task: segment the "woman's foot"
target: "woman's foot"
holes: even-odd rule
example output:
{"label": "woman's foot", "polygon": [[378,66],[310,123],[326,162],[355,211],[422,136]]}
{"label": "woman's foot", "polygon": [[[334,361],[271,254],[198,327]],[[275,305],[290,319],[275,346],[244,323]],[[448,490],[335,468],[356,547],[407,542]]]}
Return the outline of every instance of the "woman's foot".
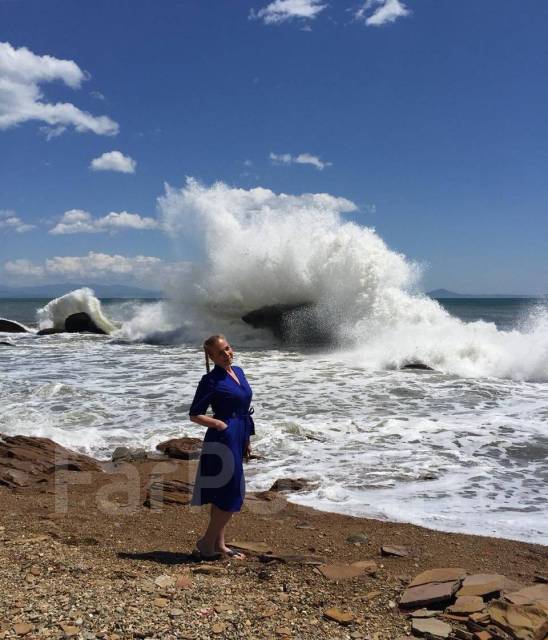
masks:
{"label": "woman's foot", "polygon": [[246,558],[245,554],[238,550],[228,547],[225,544],[216,546],[216,551],[222,553],[231,558],[235,560],[245,560]]}
{"label": "woman's foot", "polygon": [[196,542],[196,546],[200,554],[203,559],[214,559],[218,558],[221,552],[213,546],[208,546],[203,538],[201,538]]}

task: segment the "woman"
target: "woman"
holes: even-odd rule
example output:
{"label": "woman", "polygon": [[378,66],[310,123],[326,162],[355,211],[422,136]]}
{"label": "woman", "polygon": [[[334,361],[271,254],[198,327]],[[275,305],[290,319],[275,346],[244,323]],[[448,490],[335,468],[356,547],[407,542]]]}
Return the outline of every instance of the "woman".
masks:
{"label": "woman", "polygon": [[[234,352],[223,335],[214,335],[207,339],[203,346],[205,355],[207,374],[202,377],[189,411],[191,421],[207,428],[197,473],[192,505],[211,504],[210,520],[206,531],[196,544],[202,557],[212,559],[222,553],[238,559],[245,559],[244,554],[225,546],[225,529],[233,514],[241,509],[245,494],[245,482],[243,470],[243,458],[250,455],[250,436],[255,434],[250,406],[252,391],[241,368],[232,366]],[[205,415],[210,405],[214,416]],[[215,366],[210,372],[209,359],[213,361]]]}

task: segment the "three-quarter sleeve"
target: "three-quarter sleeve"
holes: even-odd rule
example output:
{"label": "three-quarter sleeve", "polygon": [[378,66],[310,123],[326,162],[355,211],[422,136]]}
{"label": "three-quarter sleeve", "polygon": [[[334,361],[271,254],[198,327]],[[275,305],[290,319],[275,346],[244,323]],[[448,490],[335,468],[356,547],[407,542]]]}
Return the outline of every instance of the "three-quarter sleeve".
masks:
{"label": "three-quarter sleeve", "polygon": [[193,401],[189,410],[189,416],[203,415],[206,414],[207,410],[211,403],[215,391],[215,387],[212,378],[204,374],[198,386]]}

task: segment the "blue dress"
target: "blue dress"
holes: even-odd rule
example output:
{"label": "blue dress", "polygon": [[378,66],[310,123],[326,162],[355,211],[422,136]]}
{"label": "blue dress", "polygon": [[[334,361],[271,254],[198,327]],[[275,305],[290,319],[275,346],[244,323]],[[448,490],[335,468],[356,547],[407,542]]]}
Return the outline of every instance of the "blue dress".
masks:
{"label": "blue dress", "polygon": [[243,460],[246,444],[255,432],[250,406],[252,395],[252,390],[241,368],[233,366],[232,369],[239,381],[239,385],[222,367],[215,366],[213,370],[202,377],[189,411],[190,416],[206,414],[208,407],[212,407],[214,417],[226,423],[228,427],[221,431],[209,427],[205,435],[197,472],[191,505],[202,505],[210,503],[225,511],[235,512],[241,509],[245,495],[245,481],[243,469]]}

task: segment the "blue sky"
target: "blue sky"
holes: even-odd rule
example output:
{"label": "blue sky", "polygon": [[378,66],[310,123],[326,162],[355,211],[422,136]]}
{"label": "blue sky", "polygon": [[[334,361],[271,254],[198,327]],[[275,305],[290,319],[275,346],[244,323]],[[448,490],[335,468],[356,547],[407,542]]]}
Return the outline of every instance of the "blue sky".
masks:
{"label": "blue sky", "polygon": [[390,247],[425,265],[424,289],[443,287],[471,293],[546,293],[548,289],[548,3],[544,0],[505,1],[405,0],[237,0],[92,0],[0,0],[0,284],[21,284],[83,280],[150,284],[165,265],[195,258],[192,240],[173,242],[158,218],[157,202],[166,182],[179,189],[190,175],[208,185],[218,181],[245,189],[261,186],[279,193],[327,193],[354,201],[358,210],[343,217],[374,228]]}

